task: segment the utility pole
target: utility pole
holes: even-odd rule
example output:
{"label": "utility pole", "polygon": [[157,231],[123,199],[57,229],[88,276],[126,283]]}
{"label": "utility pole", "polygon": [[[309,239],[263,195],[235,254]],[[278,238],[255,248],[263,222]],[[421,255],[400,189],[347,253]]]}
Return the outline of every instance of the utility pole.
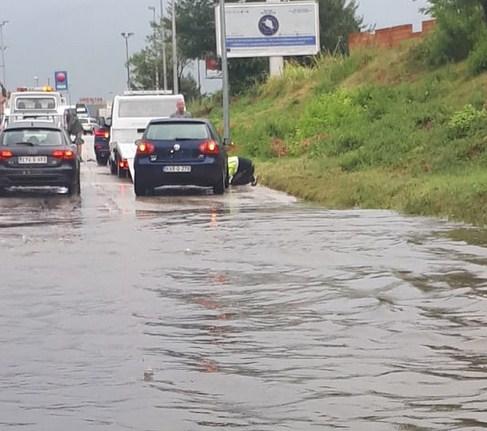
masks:
{"label": "utility pole", "polygon": [[221,51],[223,82],[223,109],[224,131],[224,142],[229,145],[231,141],[230,126],[229,97],[229,87],[228,64],[227,58],[226,35],[226,28],[225,5],[224,0],[219,0],[220,11],[220,29]]}
{"label": "utility pole", "polygon": [[164,5],[163,0],[160,0],[160,26],[162,46],[163,73],[163,88],[166,92],[168,88],[167,75],[167,70],[166,41],[166,37],[164,17],[165,17],[164,12]]}
{"label": "utility pole", "polygon": [[178,81],[177,58],[177,51],[176,28],[176,0],[172,0],[172,38],[173,72],[173,94],[179,94]]}
{"label": "utility pole", "polygon": [[6,48],[4,44],[3,32],[3,28],[10,21],[5,20],[1,22],[0,23],[0,43],[1,57],[2,65],[1,63],[2,71],[2,82],[5,87],[6,87],[6,71],[5,52]]}
{"label": "utility pole", "polygon": [[156,8],[153,6],[149,6],[148,9],[153,11],[153,24],[154,28],[153,35],[154,62],[155,74],[155,89],[159,91],[159,79],[158,66],[157,43],[156,16]]}
{"label": "utility pole", "polygon": [[128,39],[135,34],[131,32],[122,32],[121,35],[125,40],[126,50],[126,58],[127,78],[127,90],[130,90],[131,88],[130,70],[129,59]]}

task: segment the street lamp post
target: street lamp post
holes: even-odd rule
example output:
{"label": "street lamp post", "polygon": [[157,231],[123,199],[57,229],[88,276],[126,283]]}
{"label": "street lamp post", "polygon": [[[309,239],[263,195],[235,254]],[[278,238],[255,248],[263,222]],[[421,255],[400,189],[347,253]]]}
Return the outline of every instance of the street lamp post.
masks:
{"label": "street lamp post", "polygon": [[165,91],[167,91],[168,87],[167,78],[167,71],[166,48],[166,40],[165,35],[166,37],[164,18],[164,7],[163,0],[160,0],[160,23],[161,27],[160,28],[161,32],[162,48],[163,71],[163,86]]}
{"label": "street lamp post", "polygon": [[131,88],[130,68],[129,61],[129,57],[128,40],[130,37],[134,35],[134,33],[132,32],[122,32],[121,35],[125,40],[126,50],[126,58],[127,78],[127,89],[130,90]]}
{"label": "street lamp post", "polygon": [[5,53],[6,47],[4,46],[3,29],[3,28],[9,21],[5,20],[1,22],[0,23],[0,43],[1,57],[2,65],[1,63],[2,71],[2,81],[4,86],[6,86],[6,72]]}
{"label": "street lamp post", "polygon": [[177,59],[177,53],[176,30],[176,0],[172,0],[172,38],[173,70],[173,93],[176,94],[179,92],[178,83]]}
{"label": "street lamp post", "polygon": [[159,90],[159,80],[158,65],[157,58],[158,60],[157,51],[157,40],[156,33],[157,35],[156,26],[156,8],[153,6],[149,6],[148,9],[153,11],[153,18],[154,32],[153,36],[154,38],[153,42],[154,52],[154,56],[155,78],[155,84],[156,90]]}

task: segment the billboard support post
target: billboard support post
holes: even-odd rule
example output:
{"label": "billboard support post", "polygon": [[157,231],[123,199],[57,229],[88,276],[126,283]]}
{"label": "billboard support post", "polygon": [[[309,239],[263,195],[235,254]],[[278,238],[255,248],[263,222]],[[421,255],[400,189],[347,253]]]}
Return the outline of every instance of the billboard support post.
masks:
{"label": "billboard support post", "polygon": [[229,93],[228,58],[270,57],[270,67],[271,75],[278,76],[283,72],[283,56],[315,55],[320,51],[319,30],[319,6],[317,0],[290,1],[272,0],[256,3],[233,3],[225,6],[225,0],[220,0],[215,10],[217,53],[222,58],[224,136],[225,142],[230,142]]}
{"label": "billboard support post", "polygon": [[[269,68],[270,76],[273,77],[280,77],[283,75],[284,65],[284,57],[270,57],[269,60]],[[267,0],[268,3],[279,3],[283,0]]]}
{"label": "billboard support post", "polygon": [[283,75],[284,65],[284,58],[282,57],[270,57],[269,60],[269,64],[270,76],[273,77],[280,77]]}

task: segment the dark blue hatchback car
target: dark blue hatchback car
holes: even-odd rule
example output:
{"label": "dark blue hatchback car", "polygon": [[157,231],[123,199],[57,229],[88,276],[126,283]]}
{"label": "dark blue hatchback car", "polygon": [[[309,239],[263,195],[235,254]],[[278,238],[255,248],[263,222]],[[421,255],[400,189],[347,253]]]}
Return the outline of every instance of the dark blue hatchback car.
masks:
{"label": "dark blue hatchback car", "polygon": [[152,194],[155,188],[163,186],[190,186],[212,187],[215,194],[223,194],[228,186],[228,159],[225,146],[211,123],[206,119],[173,118],[152,120],[147,126],[142,138],[137,144],[137,150],[134,162],[135,175],[134,182],[134,189],[137,196]]}

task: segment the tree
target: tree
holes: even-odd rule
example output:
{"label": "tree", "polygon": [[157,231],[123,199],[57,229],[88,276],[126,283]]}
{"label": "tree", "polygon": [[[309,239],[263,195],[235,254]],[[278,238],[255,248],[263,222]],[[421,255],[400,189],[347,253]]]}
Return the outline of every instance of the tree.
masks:
{"label": "tree", "polygon": [[363,19],[357,15],[358,3],[354,0],[349,1],[345,0],[319,0],[320,32],[320,38],[321,50],[325,52],[333,53],[337,47],[341,47],[341,53],[348,50],[347,42],[349,33],[360,31],[363,24]]}
{"label": "tree", "polygon": [[[158,81],[161,88],[162,87],[163,75],[162,44],[165,44],[167,71],[167,76],[172,78],[172,56],[171,41],[166,37],[162,38],[162,25],[155,23],[150,23],[153,30],[150,35],[146,37],[146,47],[140,51],[133,54],[129,59],[132,75],[131,79],[133,88],[137,90],[150,90],[156,88],[156,83]],[[192,77],[186,77],[183,79],[184,72],[190,60],[187,57],[179,53],[177,66],[179,83],[182,91],[186,90],[189,98],[194,97],[196,83]],[[173,87],[172,79],[168,79],[168,88],[170,91]],[[165,27],[168,28],[168,23],[165,21]],[[157,72],[158,78],[156,82],[156,74]]]}
{"label": "tree", "polygon": [[197,59],[204,58],[205,54],[214,52],[216,48],[214,5],[214,0],[179,0],[176,7],[178,46],[178,53],[188,59]]}
{"label": "tree", "polygon": [[487,24],[487,0],[429,0],[431,5],[429,10],[435,17],[438,13],[441,14],[444,10],[455,11],[462,13],[470,13],[474,10],[478,10],[481,11],[483,21]]}
{"label": "tree", "polygon": [[487,0],[430,0],[430,6],[427,10],[437,21],[437,25],[435,31],[429,39],[427,39],[421,48],[424,49],[425,57],[426,62],[434,66],[440,65],[452,61],[457,61],[464,60],[476,47],[480,41],[487,39]]}
{"label": "tree", "polygon": [[133,89],[150,89],[155,88],[155,79],[154,70],[155,72],[154,57],[150,54],[150,49],[146,47],[141,51],[133,54],[130,59],[129,62],[131,69],[131,81]]}

